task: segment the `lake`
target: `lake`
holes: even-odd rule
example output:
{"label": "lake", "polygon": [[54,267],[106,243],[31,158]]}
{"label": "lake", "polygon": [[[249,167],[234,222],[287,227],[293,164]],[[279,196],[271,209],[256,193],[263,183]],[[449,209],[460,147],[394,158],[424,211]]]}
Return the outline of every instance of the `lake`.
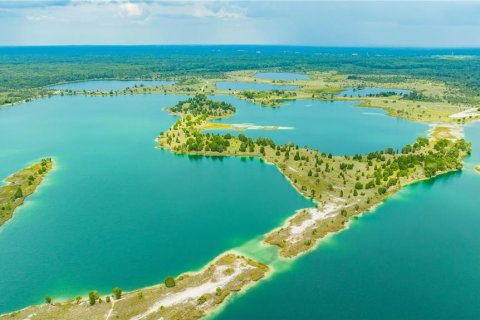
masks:
{"label": "lake", "polygon": [[356,88],[350,87],[343,91],[338,94],[337,96],[344,97],[365,97],[369,95],[375,95],[383,93],[388,93],[393,92],[398,95],[406,95],[411,94],[412,90],[398,89],[378,88],[374,87]]}
{"label": "lake", "polygon": [[480,276],[478,269],[480,258],[478,247],[480,243],[480,213],[477,199],[480,188],[480,174],[473,171],[473,166],[480,164],[480,124],[467,126],[466,133],[467,139],[474,142],[472,157],[468,158],[464,172],[450,174],[428,181],[408,186],[376,209],[373,213],[364,215],[350,225],[348,229],[322,241],[316,250],[292,262],[283,262],[282,270],[248,292],[233,299],[215,319],[378,319],[477,319],[480,312]]}
{"label": "lake", "polygon": [[[426,136],[429,127],[424,124],[387,116],[383,109],[367,108],[358,108],[358,102],[303,100],[286,101],[284,106],[278,108],[262,107],[250,102],[231,96],[222,96],[218,98],[236,105],[237,111],[232,117],[216,121],[222,123],[243,124],[248,123],[261,126],[280,126],[292,129],[286,130],[247,130],[240,132],[251,137],[271,137],[278,143],[284,143],[293,142],[301,146],[306,145],[324,152],[342,155],[346,154],[365,153],[384,149],[388,147],[399,149],[405,145],[414,142],[418,136]],[[218,132],[223,133],[228,131],[223,130]]]}
{"label": "lake", "polygon": [[[169,151],[156,149],[155,138],[160,131],[166,131],[178,118],[161,110],[187,97],[179,95],[128,95],[97,97],[76,95],[43,99],[0,110],[0,177],[5,177],[42,157],[53,156],[56,166],[40,187],[0,230],[0,291],[0,313],[41,302],[48,294],[56,300],[85,294],[94,289],[107,294],[115,285],[130,290],[162,282],[166,276],[199,269],[220,253],[235,248],[272,263],[277,271],[268,279],[235,298],[213,319],[443,319],[474,318],[478,315],[480,280],[477,268],[480,263],[480,217],[475,199],[480,188],[480,175],[472,168],[480,163],[480,124],[466,127],[467,139],[474,142],[473,151],[464,171],[408,186],[373,211],[354,221],[347,230],[324,240],[316,250],[293,261],[278,260],[273,249],[260,248],[261,235],[278,226],[297,209],[312,206],[311,202],[298,194],[275,167],[254,159],[193,157],[173,155]],[[224,122],[292,126],[294,130],[245,130],[248,135],[270,136],[278,142],[290,140],[336,154],[366,152],[412,142],[417,135],[426,135],[426,125],[388,117],[383,110],[358,108],[355,102],[290,101],[282,108],[266,108],[229,96],[217,96],[213,98],[234,103],[238,112]]]}
{"label": "lake", "polygon": [[85,81],[68,83],[64,84],[60,84],[48,87],[48,88],[52,89],[56,89],[78,91],[115,91],[122,90],[136,86],[143,86],[147,87],[158,86],[165,86],[170,85],[174,83],[174,81],[156,81],[140,80],[136,81],[110,80],[97,80],[93,81]]}
{"label": "lake", "polygon": [[290,85],[282,85],[265,83],[245,82],[220,81],[216,83],[217,89],[220,90],[235,90],[239,91],[254,90],[259,91],[280,90],[296,90],[298,86]]}
{"label": "lake", "polygon": [[281,80],[285,81],[296,80],[308,80],[311,78],[310,77],[304,74],[292,73],[268,72],[264,72],[266,73],[259,73],[255,74],[256,78],[272,80]]}
{"label": "lake", "polygon": [[295,210],[313,204],[296,192],[277,169],[258,160],[243,160],[239,158],[203,158],[173,155],[170,151],[156,149],[155,139],[159,132],[167,130],[177,119],[161,109],[173,105],[186,97],[166,95],[126,95],[111,97],[90,97],[78,95],[38,100],[11,108],[0,108],[0,177],[5,177],[42,157],[51,156],[55,159],[55,167],[38,190],[15,213],[14,217],[0,229],[0,313],[17,309],[33,303],[42,303],[47,294],[56,300],[83,295],[95,289],[108,294],[115,285],[130,290],[162,282],[165,277],[201,268],[219,254],[278,226]]}

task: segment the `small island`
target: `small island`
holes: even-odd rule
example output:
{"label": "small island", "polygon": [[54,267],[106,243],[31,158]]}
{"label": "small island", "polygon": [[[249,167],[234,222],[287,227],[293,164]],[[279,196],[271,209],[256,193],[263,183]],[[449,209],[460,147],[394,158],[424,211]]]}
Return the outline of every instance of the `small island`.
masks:
{"label": "small island", "polygon": [[163,284],[123,293],[120,288],[114,288],[111,295],[100,296],[98,291],[91,291],[86,299],[81,297],[60,303],[54,303],[50,297],[45,298],[45,304],[29,307],[19,311],[0,316],[0,319],[89,319],[93,320],[116,319],[140,320],[145,319],[180,319],[184,320],[197,319],[216,309],[219,305],[233,293],[250,286],[266,276],[269,271],[267,266],[232,251],[224,254],[217,258],[200,271],[195,273],[186,273],[176,277],[167,277]]}
{"label": "small island", "polygon": [[10,219],[11,219],[16,208],[22,205],[27,197],[31,195],[37,188],[43,180],[48,172],[53,168],[53,162],[51,158],[46,158],[38,162],[13,174],[4,180],[8,183],[4,186],[0,187],[0,226],[1,226]]}
{"label": "small island", "polygon": [[480,165],[476,167],[475,170],[479,173],[480,173]]}

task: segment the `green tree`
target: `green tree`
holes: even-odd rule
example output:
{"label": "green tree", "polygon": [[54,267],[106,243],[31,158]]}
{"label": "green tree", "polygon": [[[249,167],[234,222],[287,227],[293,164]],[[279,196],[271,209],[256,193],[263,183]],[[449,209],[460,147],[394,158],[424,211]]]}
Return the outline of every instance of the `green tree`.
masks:
{"label": "green tree", "polygon": [[50,296],[46,296],[45,299],[45,303],[47,304],[51,304],[52,300]]}
{"label": "green tree", "polygon": [[169,288],[173,287],[177,284],[175,284],[175,279],[172,277],[170,276],[166,278],[164,282],[166,287]]}
{"label": "green tree", "polygon": [[94,305],[96,301],[98,295],[99,294],[95,292],[97,291],[90,291],[88,296],[89,298],[89,303],[90,305]]}
{"label": "green tree", "polygon": [[22,198],[23,196],[23,192],[21,188],[19,187],[18,187],[14,195],[14,199]]}
{"label": "green tree", "polygon": [[112,292],[114,296],[117,300],[121,298],[122,294],[122,289],[118,287],[116,287],[112,289]]}

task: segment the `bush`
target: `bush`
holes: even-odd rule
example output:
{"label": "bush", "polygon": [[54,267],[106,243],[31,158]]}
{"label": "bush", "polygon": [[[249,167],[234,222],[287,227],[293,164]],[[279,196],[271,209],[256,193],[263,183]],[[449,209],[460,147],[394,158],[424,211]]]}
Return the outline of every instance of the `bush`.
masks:
{"label": "bush", "polygon": [[45,299],[45,303],[47,304],[51,304],[52,300],[50,296],[46,296]]}
{"label": "bush", "polygon": [[118,287],[116,287],[112,289],[113,296],[114,296],[116,300],[117,298],[117,300],[121,298],[122,293],[122,289]]}
{"label": "bush", "polygon": [[169,288],[174,287],[176,285],[175,280],[173,277],[170,276],[166,278],[164,282],[166,287]]}

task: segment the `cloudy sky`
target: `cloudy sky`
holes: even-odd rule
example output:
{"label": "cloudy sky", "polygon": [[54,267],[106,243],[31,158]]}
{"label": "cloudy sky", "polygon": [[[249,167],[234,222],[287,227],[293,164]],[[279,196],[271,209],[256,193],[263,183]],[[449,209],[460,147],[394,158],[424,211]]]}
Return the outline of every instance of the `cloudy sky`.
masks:
{"label": "cloudy sky", "polygon": [[271,1],[235,1],[219,0],[215,1],[93,0],[0,0],[0,45],[56,45],[79,44],[271,44],[333,46],[396,46],[425,47],[480,47],[480,0],[466,2],[460,1],[329,1],[322,0],[300,1],[275,0]]}

